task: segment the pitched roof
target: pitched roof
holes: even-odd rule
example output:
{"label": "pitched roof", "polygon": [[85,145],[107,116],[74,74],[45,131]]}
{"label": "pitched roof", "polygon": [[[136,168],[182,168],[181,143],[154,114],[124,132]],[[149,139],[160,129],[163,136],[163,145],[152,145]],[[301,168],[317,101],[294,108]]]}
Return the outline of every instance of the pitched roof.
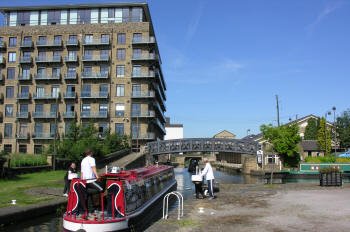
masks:
{"label": "pitched roof", "polygon": [[219,137],[223,135],[226,135],[223,137],[230,137],[234,138],[237,136],[231,132],[227,131],[228,130],[224,130],[218,133],[213,136],[214,138]]}
{"label": "pitched roof", "polygon": [[304,151],[319,151],[320,149],[318,145],[317,140],[302,140],[301,143],[301,145]]}

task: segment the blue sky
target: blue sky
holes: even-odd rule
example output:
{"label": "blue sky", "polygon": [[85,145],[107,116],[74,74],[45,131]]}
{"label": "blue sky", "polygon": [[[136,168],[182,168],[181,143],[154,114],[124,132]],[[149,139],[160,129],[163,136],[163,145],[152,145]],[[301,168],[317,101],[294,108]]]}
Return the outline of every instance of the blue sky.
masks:
{"label": "blue sky", "polygon": [[[276,104],[275,95],[279,96],[281,122],[286,123],[291,118],[301,117],[311,114],[322,116],[335,105],[337,115],[349,108],[350,78],[350,1],[333,0],[329,1],[286,1],[220,0],[216,1],[182,0],[171,1],[157,0],[148,0],[163,63],[162,68],[167,84],[167,110],[166,115],[171,117],[172,122],[184,124],[185,137],[210,137],[224,129],[231,131],[239,137],[245,136],[249,128],[251,133],[259,133],[259,125],[271,123],[276,125]],[[1,1],[0,5],[5,6],[24,5],[23,0],[14,0],[10,1]],[[24,3],[29,5],[47,4],[47,1],[32,1]],[[72,1],[61,0],[53,2],[57,4],[73,3]],[[96,3],[97,1],[85,1],[75,0],[74,3]],[[332,115],[328,120],[333,121]]]}

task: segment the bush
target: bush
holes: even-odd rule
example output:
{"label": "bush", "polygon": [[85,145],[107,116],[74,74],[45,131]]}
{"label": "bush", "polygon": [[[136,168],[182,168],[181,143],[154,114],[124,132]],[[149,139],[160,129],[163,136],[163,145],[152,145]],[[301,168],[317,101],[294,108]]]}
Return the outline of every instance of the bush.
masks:
{"label": "bush", "polygon": [[340,171],[339,167],[333,166],[329,167],[322,168],[318,171],[322,174],[331,173],[337,172],[341,172]]}
{"label": "bush", "polygon": [[336,158],[336,163],[350,163],[350,158],[347,158],[340,157]]}
{"label": "bush", "polygon": [[336,161],[336,160],[335,156],[323,156],[325,157],[320,156],[318,157],[306,157],[305,160],[306,163],[335,163]]}
{"label": "bush", "polygon": [[14,154],[11,154],[9,158],[11,160],[10,163],[10,167],[22,167],[39,166],[48,165],[46,155],[35,155],[29,154],[18,153]]}

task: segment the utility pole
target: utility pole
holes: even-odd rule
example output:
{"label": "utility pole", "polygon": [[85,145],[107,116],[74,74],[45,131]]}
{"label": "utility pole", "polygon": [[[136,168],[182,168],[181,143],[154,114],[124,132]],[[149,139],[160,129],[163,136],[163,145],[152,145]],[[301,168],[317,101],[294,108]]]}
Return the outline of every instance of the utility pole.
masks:
{"label": "utility pole", "polygon": [[276,101],[277,115],[277,122],[278,128],[280,126],[280,122],[279,109],[279,104],[278,95],[276,95]]}

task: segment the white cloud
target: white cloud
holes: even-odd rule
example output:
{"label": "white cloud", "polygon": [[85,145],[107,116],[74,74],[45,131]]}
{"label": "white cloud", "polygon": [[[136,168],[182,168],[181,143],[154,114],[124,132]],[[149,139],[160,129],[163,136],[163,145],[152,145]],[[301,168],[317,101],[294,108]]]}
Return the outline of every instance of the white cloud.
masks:
{"label": "white cloud", "polygon": [[200,2],[200,3],[193,15],[193,16],[189,24],[188,23],[187,32],[185,38],[185,43],[188,44],[192,39],[196,33],[199,26],[203,11],[204,7],[204,3],[202,2]]}

